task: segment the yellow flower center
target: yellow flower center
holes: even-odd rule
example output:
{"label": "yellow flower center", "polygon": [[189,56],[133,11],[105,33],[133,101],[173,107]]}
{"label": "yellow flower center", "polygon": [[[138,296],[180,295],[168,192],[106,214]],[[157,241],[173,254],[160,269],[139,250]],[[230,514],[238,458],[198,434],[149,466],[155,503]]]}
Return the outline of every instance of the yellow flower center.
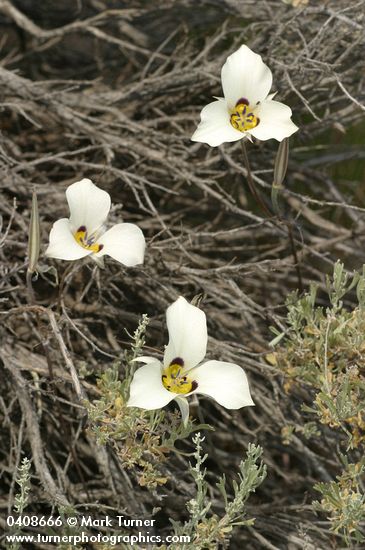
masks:
{"label": "yellow flower center", "polygon": [[234,109],[230,110],[230,122],[233,127],[237,130],[241,132],[245,132],[256,127],[260,121],[258,117],[254,113],[254,107],[250,106],[248,100],[244,98],[238,100]]}
{"label": "yellow flower center", "polygon": [[95,253],[102,251],[103,245],[101,244],[95,244],[96,239],[94,235],[88,236],[87,228],[85,226],[81,226],[74,234],[75,239],[82,247],[91,251]]}
{"label": "yellow flower center", "polygon": [[184,373],[184,361],[180,358],[176,358],[171,361],[169,366],[164,369],[162,376],[162,382],[165,388],[170,391],[174,393],[183,394],[187,394],[196,389],[197,387],[197,383]]}

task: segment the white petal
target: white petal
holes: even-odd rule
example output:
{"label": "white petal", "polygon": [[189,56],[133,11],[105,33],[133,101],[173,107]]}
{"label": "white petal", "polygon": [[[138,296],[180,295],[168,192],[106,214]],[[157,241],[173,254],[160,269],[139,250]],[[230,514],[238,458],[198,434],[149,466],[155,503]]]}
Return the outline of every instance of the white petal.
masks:
{"label": "white petal", "polygon": [[262,60],[261,56],[255,53],[243,44],[236,52],[229,56],[222,68],[221,75],[222,83],[225,99],[227,100],[229,108],[233,108],[239,99],[244,98],[248,100],[250,105],[254,105],[259,101],[264,100],[268,95],[272,85],[272,72]]}
{"label": "white petal", "polygon": [[259,124],[256,127],[249,131],[249,133],[259,140],[265,140],[273,138],[281,142],[284,138],[288,137],[298,130],[298,127],[291,121],[292,112],[289,106],[279,102],[271,100],[268,100],[261,103],[255,110],[255,114],[260,120]]}
{"label": "white petal", "polygon": [[69,205],[71,226],[74,232],[81,226],[86,226],[89,235],[99,229],[103,225],[107,218],[111,205],[110,195],[105,191],[99,188],[89,179],[84,179],[69,186],[66,191],[66,197]]}
{"label": "white petal", "polygon": [[186,426],[189,418],[189,404],[186,398],[179,396],[175,398],[175,400],[179,407],[181,414],[183,424]]}
{"label": "white petal", "polygon": [[191,393],[200,393],[211,397],[216,400],[219,404],[229,409],[238,409],[245,406],[250,406],[255,405],[251,397],[247,378],[243,369],[235,364],[219,361],[211,360],[195,368],[190,374],[191,378],[197,382],[198,388]]}
{"label": "white petal", "polygon": [[148,410],[152,410],[162,408],[175,398],[177,394],[169,391],[163,386],[161,376],[161,363],[155,359],[154,363],[147,364],[141,367],[135,372],[130,388],[130,395],[127,406],[139,407]]}
{"label": "white petal", "polygon": [[150,364],[158,362],[158,361],[155,357],[145,356],[140,356],[132,360],[132,362],[141,362],[145,364]]}
{"label": "white petal", "polygon": [[70,222],[67,218],[63,218],[54,223],[49,236],[49,245],[45,253],[49,257],[66,260],[76,260],[84,257],[92,253],[78,244],[71,231]]}
{"label": "white petal", "polygon": [[114,226],[103,234],[97,241],[97,244],[102,244],[103,246],[102,250],[95,255],[98,257],[105,255],[109,255],[119,262],[129,267],[143,263],[145,247],[145,241],[144,236],[140,228],[134,224],[126,223],[122,223]]}
{"label": "white petal", "polygon": [[169,342],[165,350],[164,359],[164,365],[168,366],[174,358],[178,357],[183,359],[185,368],[190,369],[196,365],[205,358],[208,337],[207,334],[206,317],[203,311],[187,302],[185,298],[180,297],[167,309],[166,316],[167,326],[169,334]]}
{"label": "white petal", "polygon": [[192,141],[206,143],[212,147],[217,146],[225,142],[232,142],[243,138],[244,134],[234,129],[230,123],[230,116],[225,100],[220,99],[205,106],[201,112],[201,122],[191,138]]}

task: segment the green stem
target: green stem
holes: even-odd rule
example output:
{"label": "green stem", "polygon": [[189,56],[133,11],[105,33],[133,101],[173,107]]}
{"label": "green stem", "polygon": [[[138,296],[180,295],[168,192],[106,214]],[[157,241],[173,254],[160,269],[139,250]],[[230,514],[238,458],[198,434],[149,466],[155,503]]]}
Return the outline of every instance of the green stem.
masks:
{"label": "green stem", "polygon": [[272,186],[271,194],[272,206],[275,213],[278,217],[280,220],[282,217],[282,210],[279,203],[279,196],[280,192],[283,188],[283,186],[282,185],[278,185],[274,183]]}

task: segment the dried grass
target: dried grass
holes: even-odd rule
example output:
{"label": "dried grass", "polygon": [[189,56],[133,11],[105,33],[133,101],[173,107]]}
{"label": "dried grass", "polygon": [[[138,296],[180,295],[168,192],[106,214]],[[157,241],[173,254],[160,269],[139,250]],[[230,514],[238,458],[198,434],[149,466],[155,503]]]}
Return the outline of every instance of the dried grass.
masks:
{"label": "dried grass", "polygon": [[[98,0],[56,3],[0,0],[1,58],[0,66],[1,274],[1,365],[0,426],[1,515],[5,517],[13,502],[16,470],[23,455],[33,458],[32,514],[47,511],[51,502],[71,505],[100,515],[113,510],[139,517],[159,505],[160,529],[170,533],[167,517],[182,518],[193,486],[186,472],[188,460],[180,454],[163,465],[171,482],[153,494],[136,485],[132,473],[122,470],[111,449],[100,449],[84,431],[85,415],[78,399],[85,394],[91,399],[97,396],[94,376],[80,382],[76,371],[84,364],[99,373],[129,345],[125,330],[134,331],[143,312],[151,316],[147,345],[160,350],[166,341],[164,310],[180,293],[189,298],[202,293],[210,331],[209,355],[242,365],[250,377],[256,407],[231,413],[204,399],[192,414],[216,427],[207,437],[213,506],[220,507],[214,483],[218,474],[235,472],[249,442],[261,443],[270,475],[247,507],[256,519],[255,527],[235,530],[231,548],[340,548],[342,543],[329,533],[326,518],[316,516],[310,507],[313,483],[331,479],[338,473],[339,461],[335,440],[309,442],[298,436],[285,446],[280,433],[287,422],[303,424],[299,403],[289,399],[272,367],[264,359],[271,336],[269,325],[283,326],[283,302],[288,292],[299,285],[285,226],[263,215],[248,193],[239,144],[228,144],[215,150],[189,141],[202,106],[220,92],[219,70],[227,55],[243,42],[262,55],[272,69],[279,99],[291,105],[300,131],[292,142],[284,205],[293,228],[304,288],[313,280],[321,284],[338,257],[350,268],[359,268],[364,261],[364,191],[359,184],[364,174],[364,152],[354,129],[363,120],[365,107],[363,91],[364,1],[312,2],[296,9],[278,0],[221,1],[129,2]],[[59,287],[51,286],[51,274],[33,284],[39,306],[28,306],[25,279],[28,226],[33,185],[37,189],[44,249],[52,222],[67,214],[64,192],[68,184],[88,176],[110,193],[115,206],[110,220],[137,222],[148,237],[148,252],[144,267],[123,270],[111,260],[104,271],[88,265],[55,262],[61,282]],[[271,141],[248,147],[254,179],[262,195],[269,197],[276,143]],[[40,266],[50,264],[43,256]]]}

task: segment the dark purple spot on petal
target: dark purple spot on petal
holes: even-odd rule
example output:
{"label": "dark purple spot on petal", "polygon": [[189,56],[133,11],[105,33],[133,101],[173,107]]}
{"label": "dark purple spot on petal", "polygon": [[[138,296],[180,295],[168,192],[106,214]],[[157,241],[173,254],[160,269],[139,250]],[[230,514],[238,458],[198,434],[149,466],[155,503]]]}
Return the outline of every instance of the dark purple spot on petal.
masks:
{"label": "dark purple spot on petal", "polygon": [[103,244],[99,244],[98,247],[98,252],[100,252],[104,247],[104,245]]}
{"label": "dark purple spot on petal", "polygon": [[86,232],[86,226],[83,225],[79,227],[78,232]]}
{"label": "dark purple spot on petal", "polygon": [[195,381],[192,382],[191,391],[195,391],[193,390],[197,389],[198,385],[199,384]]}
{"label": "dark purple spot on petal", "polygon": [[175,358],[171,361],[169,366],[174,365],[178,365],[183,366],[184,364],[184,362],[182,358],[177,357]]}
{"label": "dark purple spot on petal", "polygon": [[240,104],[244,104],[248,106],[249,105],[249,101],[245,98],[241,98],[236,102],[236,106]]}

